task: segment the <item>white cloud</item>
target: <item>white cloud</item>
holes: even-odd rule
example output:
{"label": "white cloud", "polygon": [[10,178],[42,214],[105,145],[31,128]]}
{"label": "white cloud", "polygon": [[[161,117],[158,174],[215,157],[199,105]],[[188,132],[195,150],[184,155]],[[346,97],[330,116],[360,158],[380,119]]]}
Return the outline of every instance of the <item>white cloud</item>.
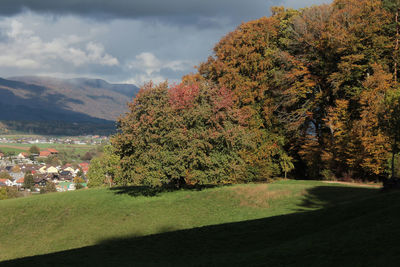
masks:
{"label": "white cloud", "polygon": [[[137,55],[136,55],[135,59],[127,64],[128,68],[133,71],[133,77],[124,82],[128,83],[131,82],[135,84],[140,85],[150,80],[156,83],[159,83],[166,80],[164,76],[160,74],[163,70],[168,70],[173,72],[184,71],[189,69],[195,64],[191,64],[189,61],[179,60],[175,60],[171,61],[165,60],[161,60],[152,53],[148,52],[143,52]],[[175,82],[178,80],[174,79],[171,81]]]}
{"label": "white cloud", "polygon": [[102,44],[86,40],[86,38],[73,35],[64,35],[45,41],[33,31],[24,27],[24,24],[17,19],[6,19],[0,22],[0,27],[6,34],[6,40],[0,43],[0,51],[4,51],[0,57],[0,66],[5,67],[31,69],[42,68],[44,67],[51,68],[55,62],[63,61],[64,63],[71,64],[76,67],[90,64],[108,66],[115,66],[119,64],[118,59],[108,54],[105,50]]}
{"label": "white cloud", "polygon": [[[130,84],[134,84],[140,87],[141,86],[148,82],[152,81],[153,83],[158,84],[167,80],[167,78],[163,76],[159,75],[152,75],[140,74],[136,74],[131,78],[121,82],[122,83]],[[171,81],[174,82],[176,81]]]}

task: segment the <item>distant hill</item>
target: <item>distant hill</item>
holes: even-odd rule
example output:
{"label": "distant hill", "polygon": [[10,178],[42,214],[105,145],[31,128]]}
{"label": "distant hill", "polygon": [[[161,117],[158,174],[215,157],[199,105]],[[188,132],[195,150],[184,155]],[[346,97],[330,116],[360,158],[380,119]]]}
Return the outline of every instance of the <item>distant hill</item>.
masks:
{"label": "distant hill", "polygon": [[[12,125],[11,129],[19,131],[25,131],[23,126],[28,122],[41,124],[30,127],[29,131],[37,132],[44,128],[51,129],[51,125],[55,123],[64,127],[69,124],[74,125],[80,125],[79,127],[89,125],[96,127],[96,125],[113,125],[120,114],[124,113],[127,109],[126,103],[132,100],[140,88],[130,84],[111,84],[103,80],[97,79],[78,78],[74,79],[62,79],[47,77],[25,76],[21,77],[13,77],[5,79],[0,78],[0,121],[2,121],[7,125]],[[61,132],[58,128],[57,134]],[[109,126],[105,127],[109,130]]]}
{"label": "distant hill", "polygon": [[[78,78],[74,79],[61,79],[49,77],[27,76],[13,77],[6,79],[0,79],[0,103],[11,105],[15,107],[37,111],[34,116],[39,120],[47,120],[55,115],[57,120],[78,122],[87,120],[89,115],[92,119],[100,119],[114,121],[118,116],[126,111],[126,103],[132,100],[140,88],[130,84],[111,84],[103,80],[99,79]],[[13,112],[13,116],[26,118],[26,111],[22,114]],[[50,109],[52,114],[43,115],[43,111]],[[10,92],[14,95],[10,103]],[[37,105],[32,105],[32,102],[37,103]],[[7,98],[3,100],[3,94]],[[3,119],[0,114],[0,119]]]}

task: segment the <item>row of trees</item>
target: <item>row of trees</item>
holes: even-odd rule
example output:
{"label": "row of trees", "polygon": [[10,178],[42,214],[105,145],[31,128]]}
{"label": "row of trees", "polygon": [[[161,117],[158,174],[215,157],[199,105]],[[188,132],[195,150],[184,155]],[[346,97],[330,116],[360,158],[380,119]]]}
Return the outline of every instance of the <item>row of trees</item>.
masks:
{"label": "row of trees", "polygon": [[399,0],[336,0],[331,4],[296,10],[276,7],[271,10],[273,15],[243,24],[223,38],[214,48],[214,55],[198,67],[198,73],[184,77],[181,84],[170,86],[165,83],[155,86],[150,83],[143,87],[133,103],[128,104],[130,111],[118,121],[120,132],[112,139],[113,155],[117,156],[118,175],[112,177],[117,184],[143,184],[157,186],[173,183],[178,186],[191,184],[227,183],[268,179],[291,171],[292,175],[311,178],[332,177],[345,177],[377,179],[395,175],[395,165],[400,135],[399,50]]}

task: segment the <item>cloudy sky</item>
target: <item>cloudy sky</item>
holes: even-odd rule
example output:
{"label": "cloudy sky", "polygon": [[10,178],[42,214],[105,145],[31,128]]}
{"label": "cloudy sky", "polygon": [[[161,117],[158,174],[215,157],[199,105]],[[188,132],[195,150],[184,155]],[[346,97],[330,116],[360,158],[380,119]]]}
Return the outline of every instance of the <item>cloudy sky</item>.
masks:
{"label": "cloudy sky", "polygon": [[194,67],[211,55],[213,46],[222,36],[236,28],[240,23],[268,15],[270,7],[276,5],[298,8],[318,4],[332,2],[328,0],[160,0],[22,0],[0,0],[0,77],[7,77],[25,75],[41,75],[65,78],[74,77],[83,77],[100,78],[113,82],[133,83],[139,86],[150,79],[158,83],[163,80],[178,81],[181,76],[194,71]]}

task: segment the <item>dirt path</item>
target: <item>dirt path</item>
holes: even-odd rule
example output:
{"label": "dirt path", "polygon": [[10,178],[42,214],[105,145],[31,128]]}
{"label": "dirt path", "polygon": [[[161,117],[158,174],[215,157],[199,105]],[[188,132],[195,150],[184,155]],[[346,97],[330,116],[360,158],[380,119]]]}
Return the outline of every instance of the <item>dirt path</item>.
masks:
{"label": "dirt path", "polygon": [[365,187],[382,188],[382,186],[377,184],[373,184],[357,183],[348,182],[332,181],[323,181],[324,183],[335,184],[341,184],[354,186]]}

